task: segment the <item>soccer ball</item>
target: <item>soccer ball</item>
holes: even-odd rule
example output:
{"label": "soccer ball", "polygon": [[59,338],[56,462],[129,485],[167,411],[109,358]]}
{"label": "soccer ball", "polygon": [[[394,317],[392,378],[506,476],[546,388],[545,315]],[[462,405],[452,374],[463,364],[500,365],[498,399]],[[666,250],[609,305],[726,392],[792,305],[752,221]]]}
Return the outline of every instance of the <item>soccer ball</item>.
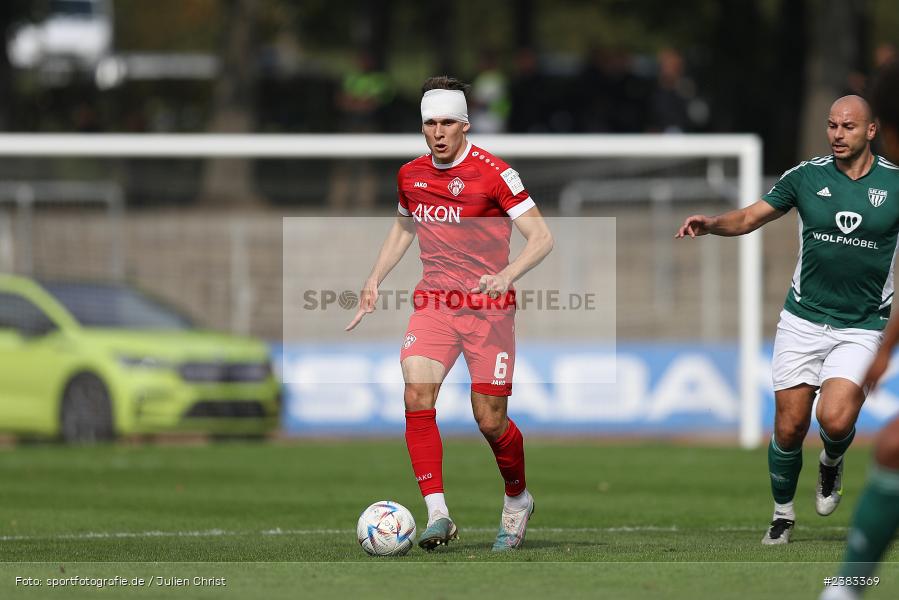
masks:
{"label": "soccer ball", "polygon": [[380,501],[371,505],[363,511],[359,518],[357,526],[357,537],[360,545],[368,554],[378,556],[400,556],[406,554],[413,544],[416,531],[416,526],[413,516],[404,506],[392,501]]}

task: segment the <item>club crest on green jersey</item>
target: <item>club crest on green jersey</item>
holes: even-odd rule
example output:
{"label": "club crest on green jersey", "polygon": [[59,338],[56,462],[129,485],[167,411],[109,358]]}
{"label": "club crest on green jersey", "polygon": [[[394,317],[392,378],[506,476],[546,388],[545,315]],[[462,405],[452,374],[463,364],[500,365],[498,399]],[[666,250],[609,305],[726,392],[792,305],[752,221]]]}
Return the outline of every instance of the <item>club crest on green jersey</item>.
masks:
{"label": "club crest on green jersey", "polygon": [[882,205],[887,198],[888,192],[885,190],[873,188],[868,188],[868,197],[870,202],[874,207],[878,207]]}

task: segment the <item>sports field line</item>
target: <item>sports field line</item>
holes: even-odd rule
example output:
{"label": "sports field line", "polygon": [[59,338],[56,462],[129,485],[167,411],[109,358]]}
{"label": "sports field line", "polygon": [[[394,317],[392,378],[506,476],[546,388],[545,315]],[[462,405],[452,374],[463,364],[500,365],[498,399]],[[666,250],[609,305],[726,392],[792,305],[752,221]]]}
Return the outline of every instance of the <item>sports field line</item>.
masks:
{"label": "sports field line", "polygon": [[[277,528],[257,531],[238,531],[218,529],[177,531],[163,531],[157,530],[133,532],[87,532],[35,535],[0,535],[0,542],[30,541],[37,540],[77,540],[151,538],[170,537],[215,537],[238,536],[280,536],[351,535],[355,530],[347,529],[286,529]],[[674,526],[618,526],[601,528],[553,528],[539,527],[529,528],[530,533],[620,533],[713,531],[718,532],[756,532],[761,527],[721,527],[709,529],[681,528]],[[489,528],[463,528],[462,532],[479,533],[492,533],[496,531],[495,527]],[[846,527],[831,526],[813,528],[819,531],[847,531]]]}

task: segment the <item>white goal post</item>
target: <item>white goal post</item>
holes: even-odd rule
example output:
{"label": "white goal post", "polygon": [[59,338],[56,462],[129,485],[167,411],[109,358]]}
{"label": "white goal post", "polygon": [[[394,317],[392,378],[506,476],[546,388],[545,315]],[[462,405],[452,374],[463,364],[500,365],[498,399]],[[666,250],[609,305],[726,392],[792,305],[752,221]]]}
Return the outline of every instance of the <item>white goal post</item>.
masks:
{"label": "white goal post", "polygon": [[[411,158],[426,153],[422,135],[289,134],[285,135],[253,134],[0,134],[0,157],[205,158]],[[734,158],[738,166],[738,194],[740,206],[748,206],[760,198],[762,177],[762,144],[756,135],[641,135],[472,135],[471,139],[500,156],[511,158]],[[739,438],[742,448],[757,448],[762,442],[762,411],[759,381],[759,361],[761,349],[761,232],[757,231],[739,238],[740,359],[739,378],[740,415]]]}

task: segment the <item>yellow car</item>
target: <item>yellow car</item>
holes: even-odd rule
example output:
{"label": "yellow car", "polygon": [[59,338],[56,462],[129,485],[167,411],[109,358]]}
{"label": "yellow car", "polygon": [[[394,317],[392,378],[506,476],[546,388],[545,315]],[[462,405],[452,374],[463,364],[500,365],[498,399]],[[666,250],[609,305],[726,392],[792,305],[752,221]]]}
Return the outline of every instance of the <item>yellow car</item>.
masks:
{"label": "yellow car", "polygon": [[195,329],[185,317],[134,289],[123,285],[61,282],[41,282],[18,276],[0,274],[0,431],[41,436],[60,436],[69,443],[108,440],[120,434],[192,431],[231,435],[262,435],[278,426],[281,393],[271,369],[268,346],[256,339]]}

